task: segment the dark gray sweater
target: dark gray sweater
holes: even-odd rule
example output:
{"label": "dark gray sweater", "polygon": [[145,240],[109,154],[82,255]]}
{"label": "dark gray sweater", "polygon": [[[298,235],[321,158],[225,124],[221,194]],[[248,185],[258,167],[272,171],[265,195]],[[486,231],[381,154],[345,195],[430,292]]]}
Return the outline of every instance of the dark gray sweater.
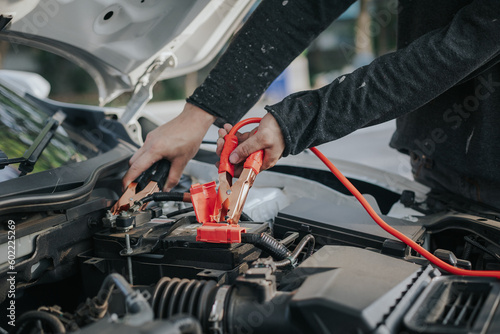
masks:
{"label": "dark gray sweater", "polygon": [[[283,155],[296,154],[307,148],[345,136],[359,128],[397,118],[397,129],[389,145],[403,152],[413,151],[431,158],[466,176],[500,184],[500,31],[500,0],[399,0],[398,51],[379,57],[369,65],[337,79],[323,88],[293,94],[279,103],[265,108],[277,119],[287,144]],[[248,111],[272,82],[309,44],[315,37],[352,4],[353,0],[264,0],[234,39],[228,49],[202,85],[187,100],[217,116],[219,125],[225,122],[234,123]]]}

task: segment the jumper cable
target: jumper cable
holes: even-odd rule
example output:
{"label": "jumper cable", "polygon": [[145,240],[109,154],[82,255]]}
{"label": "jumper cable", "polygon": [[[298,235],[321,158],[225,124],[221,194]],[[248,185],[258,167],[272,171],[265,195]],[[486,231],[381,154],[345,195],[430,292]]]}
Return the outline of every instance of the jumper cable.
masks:
{"label": "jumper cable", "polygon": [[[360,203],[374,221],[383,229],[387,232],[403,242],[440,269],[455,275],[489,277],[494,277],[500,279],[500,271],[472,270],[463,269],[455,267],[441,260],[411,239],[388,224],[380,217],[363,196],[345,176],[338,170],[334,164],[319,151],[316,147],[309,148],[330,170]],[[256,123],[260,122],[260,118],[250,118],[236,124],[231,130],[229,134],[235,136],[236,131],[243,126],[252,123]],[[225,163],[231,153],[237,145],[237,139],[236,144],[232,143],[230,152],[225,156],[221,155],[221,165]],[[229,174],[234,175],[234,167],[228,163]],[[219,168],[219,178],[221,177],[221,168]],[[225,166],[222,171],[227,171]],[[262,158],[260,158],[260,164],[262,164]],[[229,141],[225,137],[226,143]]]}

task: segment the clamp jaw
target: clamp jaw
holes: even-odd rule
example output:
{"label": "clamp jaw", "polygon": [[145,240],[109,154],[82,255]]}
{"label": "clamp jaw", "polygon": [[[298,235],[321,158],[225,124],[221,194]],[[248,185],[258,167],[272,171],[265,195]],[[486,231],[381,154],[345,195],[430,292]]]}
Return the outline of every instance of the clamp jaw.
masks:
{"label": "clamp jaw", "polygon": [[126,190],[120,198],[107,213],[107,218],[111,223],[112,226],[118,217],[123,218],[127,218],[130,222],[126,224],[128,229],[132,228],[133,224],[133,214],[144,209],[147,203],[143,204],[140,202],[143,198],[161,190],[168,176],[170,168],[170,162],[167,160],[160,160],[152,165],[149,169],[144,172],[135,180],[128,185]]}
{"label": "clamp jaw", "polygon": [[201,241],[217,243],[241,243],[241,236],[246,230],[238,225],[239,221],[248,193],[254,182],[257,175],[260,171],[263,159],[263,151],[261,150],[253,153],[246,159],[242,173],[236,182],[232,185],[232,180],[234,176],[234,166],[229,161],[229,156],[238,144],[237,136],[232,131],[224,137],[225,141],[224,147],[221,154],[218,177],[219,181],[219,190],[215,193],[215,182],[211,182],[203,185],[196,184],[191,187],[191,195],[192,201],[198,221],[203,224],[197,231],[197,240]]}
{"label": "clamp jaw", "polygon": [[229,163],[229,156],[238,144],[237,136],[229,134],[225,136],[225,144],[221,154],[219,169],[219,188],[216,205],[214,213],[214,220],[217,222],[225,221],[232,225],[238,224],[242,211],[245,202],[249,191],[253,184],[257,175],[260,171],[263,159],[263,151],[261,150],[253,153],[246,159],[242,173],[236,182],[232,186],[232,179],[234,175],[234,166]]}

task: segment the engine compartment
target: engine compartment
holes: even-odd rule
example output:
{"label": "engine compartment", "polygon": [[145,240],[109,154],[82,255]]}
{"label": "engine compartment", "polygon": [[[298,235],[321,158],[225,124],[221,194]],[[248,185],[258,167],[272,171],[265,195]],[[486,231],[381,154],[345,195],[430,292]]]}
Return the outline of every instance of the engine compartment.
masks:
{"label": "engine compartment", "polygon": [[[191,205],[178,202],[154,202],[134,216],[133,224],[111,225],[106,212],[116,199],[118,191],[112,196],[110,184],[120,184],[118,175],[99,181],[88,200],[69,209],[15,215],[3,221],[2,246],[6,244],[8,221],[15,219],[18,246],[15,280],[15,319],[3,318],[0,327],[11,328],[13,333],[47,332],[118,333],[322,333],[493,333],[500,324],[496,306],[500,297],[499,283],[495,279],[452,276],[435,269],[400,241],[378,227],[353,198],[305,177],[280,172],[261,173],[248,201],[240,224],[248,229],[239,244],[216,244],[196,241],[196,230],[199,225]],[[443,259],[460,267],[472,269],[497,269],[500,263],[496,257],[500,232],[496,220],[452,211],[423,214],[407,207],[410,215],[397,218],[388,211],[384,217],[387,222]],[[216,169],[206,162],[192,161],[177,191],[185,191],[193,183],[212,179]],[[0,296],[3,308],[9,310],[10,275],[8,266],[3,265],[0,274]],[[15,328],[10,327],[8,321],[15,321]]]}

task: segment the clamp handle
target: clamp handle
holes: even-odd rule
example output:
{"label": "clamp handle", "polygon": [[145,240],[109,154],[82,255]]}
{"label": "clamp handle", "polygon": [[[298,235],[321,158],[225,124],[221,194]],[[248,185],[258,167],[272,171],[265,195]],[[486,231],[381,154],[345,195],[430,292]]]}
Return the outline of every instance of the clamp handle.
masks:
{"label": "clamp handle", "polygon": [[136,191],[138,192],[145,188],[149,182],[149,177],[153,172],[156,166],[156,163],[140,174],[134,181],[133,183],[136,183]]}
{"label": "clamp handle", "polygon": [[246,160],[244,164],[244,168],[248,169],[252,169],[257,175],[259,173],[262,166],[263,162],[264,151],[262,149],[251,154]]}
{"label": "clamp handle", "polygon": [[170,168],[170,163],[167,159],[163,159],[157,162],[156,162],[139,176],[135,181],[137,185],[136,191],[138,192],[145,188],[151,180],[157,183],[160,190],[162,189],[168,177],[169,172]]}
{"label": "clamp handle", "polygon": [[238,140],[236,135],[231,134],[227,134],[224,138],[225,141],[223,149],[221,153],[219,167],[218,172],[221,173],[225,172],[229,173],[234,178],[234,165],[229,162],[229,157],[230,155],[238,145]]}
{"label": "clamp handle", "polygon": [[151,178],[151,181],[153,181],[157,183],[160,190],[161,191],[162,190],[167,179],[169,174],[169,172],[171,165],[170,161],[166,160],[167,159],[163,159],[159,161],[158,161],[156,166],[154,174]]}

